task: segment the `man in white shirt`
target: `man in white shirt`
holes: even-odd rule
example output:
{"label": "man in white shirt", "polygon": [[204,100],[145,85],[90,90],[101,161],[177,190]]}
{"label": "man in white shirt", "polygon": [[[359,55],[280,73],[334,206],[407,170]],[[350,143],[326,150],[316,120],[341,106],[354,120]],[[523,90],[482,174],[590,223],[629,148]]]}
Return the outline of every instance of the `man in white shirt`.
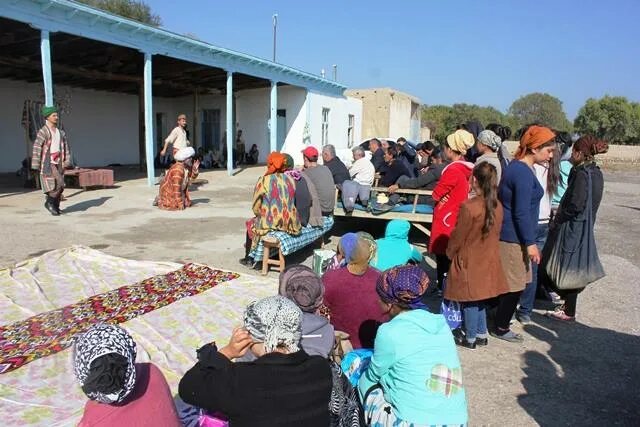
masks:
{"label": "man in white shirt", "polygon": [[169,135],[165,140],[164,146],[160,154],[161,156],[165,156],[168,145],[172,143],[173,152],[174,156],[178,150],[188,147],[191,145],[187,137],[186,128],[187,122],[187,118],[185,114],[179,114],[177,121],[177,126],[173,129]]}
{"label": "man in white shirt", "polygon": [[354,161],[349,168],[349,172],[351,179],[343,182],[342,187],[342,201],[344,210],[348,213],[353,211],[356,202],[358,199],[363,206],[367,207],[372,184],[374,180],[375,168],[372,162],[366,158],[364,150],[359,146],[352,148],[353,157]]}

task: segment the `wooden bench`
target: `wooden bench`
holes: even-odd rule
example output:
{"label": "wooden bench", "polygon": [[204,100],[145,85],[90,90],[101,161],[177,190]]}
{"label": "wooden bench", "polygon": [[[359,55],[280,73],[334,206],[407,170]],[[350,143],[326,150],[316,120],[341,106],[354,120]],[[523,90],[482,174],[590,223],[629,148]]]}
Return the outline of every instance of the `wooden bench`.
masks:
{"label": "wooden bench", "polygon": [[[430,236],[430,230],[423,224],[431,224],[433,220],[433,214],[420,213],[416,212],[418,201],[420,196],[430,196],[433,192],[430,190],[399,189],[392,194],[408,195],[413,197],[412,212],[385,212],[374,214],[369,211],[365,211],[354,209],[351,213],[347,214],[341,206],[337,206],[340,201],[339,191],[336,189],[336,206],[334,209],[334,216],[389,220],[396,219],[404,219],[408,221],[414,226],[428,236]],[[371,193],[372,197],[376,194],[382,193],[390,195],[389,189],[385,187],[371,187]]]}

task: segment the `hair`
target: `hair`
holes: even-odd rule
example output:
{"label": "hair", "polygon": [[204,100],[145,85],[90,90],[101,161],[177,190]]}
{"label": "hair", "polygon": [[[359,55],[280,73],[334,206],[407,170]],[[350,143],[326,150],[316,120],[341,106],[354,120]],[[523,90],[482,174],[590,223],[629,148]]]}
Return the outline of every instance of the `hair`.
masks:
{"label": "hair", "polygon": [[587,135],[579,138],[573,145],[573,150],[580,152],[584,155],[584,161],[592,161],[595,155],[606,153],[608,150],[608,143],[591,135]]}
{"label": "hair", "polygon": [[393,159],[396,159],[398,155],[398,151],[396,147],[391,145],[390,145],[386,153],[392,156]]}
{"label": "hair", "polygon": [[434,147],[429,157],[433,159],[439,158],[442,160],[444,160],[443,154],[443,150],[439,147]]}
{"label": "hair", "polygon": [[560,170],[560,161],[561,153],[560,146],[558,143],[554,143],[554,150],[552,158],[549,160],[547,174],[547,181],[546,190],[548,194],[552,197],[555,195],[562,178]]}
{"label": "hair", "polygon": [[556,134],[556,141],[560,146],[561,156],[565,155],[573,145],[573,141],[570,134],[565,131],[559,131],[553,130]]}
{"label": "hair", "polygon": [[373,138],[369,140],[369,144],[374,143],[378,144],[379,146],[381,145],[380,141],[376,138]]}
{"label": "hair", "polygon": [[333,145],[329,144],[327,145],[325,145],[322,149],[323,152],[326,152],[331,155],[332,158],[336,157],[336,153],[335,148]]}
{"label": "hair", "polygon": [[353,154],[358,154],[362,156],[366,155],[365,154],[365,150],[361,147],[359,146],[357,146],[353,148],[352,151]]}
{"label": "hair", "polygon": [[309,161],[310,162],[314,163],[318,161],[318,156],[308,156],[304,154],[303,153],[303,157]]}
{"label": "hair", "polygon": [[485,215],[482,230],[482,237],[483,239],[487,237],[496,220],[496,216],[495,212],[498,206],[497,187],[497,171],[494,165],[487,162],[481,162],[473,168],[473,175],[477,181],[483,195],[485,208]]}
{"label": "hair", "polygon": [[503,126],[497,123],[491,123],[487,125],[485,129],[493,131],[494,133],[500,137],[503,142],[509,140],[510,137],[511,139],[512,132],[511,128],[507,126]]}
{"label": "hair", "polygon": [[434,143],[432,141],[428,140],[422,143],[422,149],[425,151],[437,149]]}
{"label": "hair", "polygon": [[182,113],[181,113],[177,116],[177,120],[180,120],[182,118],[186,119],[186,114]]}
{"label": "hair", "polygon": [[407,142],[407,140],[403,137],[399,137],[396,142]]}

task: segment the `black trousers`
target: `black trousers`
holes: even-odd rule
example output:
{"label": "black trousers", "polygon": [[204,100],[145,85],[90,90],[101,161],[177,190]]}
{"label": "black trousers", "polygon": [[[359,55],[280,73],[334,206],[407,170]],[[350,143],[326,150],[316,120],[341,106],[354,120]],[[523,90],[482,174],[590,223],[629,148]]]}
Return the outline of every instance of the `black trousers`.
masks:
{"label": "black trousers", "polygon": [[442,286],[445,274],[449,273],[448,272],[450,267],[451,261],[446,255],[442,255],[436,254],[436,262],[438,289],[442,290]]}
{"label": "black trousers", "polygon": [[516,292],[511,292],[503,294],[498,297],[498,304],[495,319],[495,325],[498,332],[507,332],[510,328],[510,321],[516,309],[522,291],[518,291]]}
{"label": "black trousers", "polygon": [[560,296],[564,299],[564,311],[566,315],[574,317],[576,312],[577,298],[578,294],[584,290],[584,288],[579,289],[571,290],[563,290],[558,292]]}

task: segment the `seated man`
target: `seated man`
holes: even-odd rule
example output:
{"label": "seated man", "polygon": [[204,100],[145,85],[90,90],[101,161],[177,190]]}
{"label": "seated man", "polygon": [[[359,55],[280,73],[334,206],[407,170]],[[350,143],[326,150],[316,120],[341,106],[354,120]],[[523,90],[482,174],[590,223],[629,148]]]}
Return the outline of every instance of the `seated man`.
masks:
{"label": "seated man", "polygon": [[379,140],[375,138],[369,141],[369,148],[372,155],[371,161],[375,168],[375,172],[379,172],[385,163],[384,156],[384,151]]}
{"label": "seated man", "polygon": [[[396,192],[399,188],[407,189],[434,190],[446,165],[441,155],[442,151],[438,148],[435,148],[431,155],[432,163],[425,172],[414,178],[410,178],[405,176],[400,177],[394,185],[389,186],[389,192],[392,193]],[[429,204],[433,205],[433,199],[429,196],[419,196],[419,203],[424,204]]]}
{"label": "seated man", "polygon": [[177,151],[174,157],[176,162],[168,170],[160,185],[159,194],[155,203],[160,209],[167,210],[183,210],[191,205],[191,201],[188,189],[190,182],[198,176],[199,160],[193,160],[196,151],[191,147],[186,147]]}
{"label": "seated man", "polygon": [[375,172],[373,164],[365,156],[364,150],[359,146],[352,149],[353,157],[354,161],[349,169],[351,179],[343,182],[342,187],[342,201],[345,211],[350,212],[352,211],[357,200],[364,206],[368,206],[369,197],[374,178]]}
{"label": "seated man", "polygon": [[331,172],[335,183],[339,188],[344,181],[350,178],[349,172],[347,168],[343,162],[336,156],[335,147],[329,144],[323,147],[322,152],[322,156],[324,164]]}
{"label": "seated man", "polygon": [[414,166],[416,171],[416,175],[426,172],[427,168],[431,165],[431,157],[432,153],[436,147],[431,141],[428,140],[422,143],[416,145],[416,157],[414,162]]}
{"label": "seated man", "polygon": [[311,181],[317,190],[322,216],[332,216],[335,205],[335,183],[331,172],[327,166],[317,164],[319,151],[313,146],[309,146],[302,151],[304,162],[304,170],[303,175],[308,182]]}
{"label": "seated man", "polygon": [[256,144],[253,144],[250,149],[246,156],[246,160],[247,164],[252,165],[253,165],[257,164],[259,157],[259,151]]}
{"label": "seated man", "polygon": [[410,176],[409,172],[405,166],[398,158],[397,148],[390,146],[384,155],[385,164],[381,167],[380,172],[382,176],[380,180],[380,186],[388,187],[396,183],[401,176]]}
{"label": "seated man", "polygon": [[414,162],[417,154],[414,148],[408,143],[404,137],[398,138],[395,146],[397,150],[398,155],[398,159],[405,167],[409,173],[411,178],[415,177]]}

